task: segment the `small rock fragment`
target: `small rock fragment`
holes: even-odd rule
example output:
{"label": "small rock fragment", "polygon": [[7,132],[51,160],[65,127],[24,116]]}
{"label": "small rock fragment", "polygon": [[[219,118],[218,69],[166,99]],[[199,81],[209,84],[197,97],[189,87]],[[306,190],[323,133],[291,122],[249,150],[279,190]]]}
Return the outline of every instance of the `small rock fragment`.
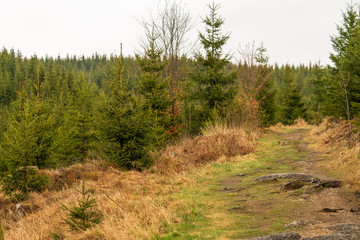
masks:
{"label": "small rock fragment", "polygon": [[337,209],[325,208],[320,211],[322,212],[336,212],[344,209],[341,208]]}
{"label": "small rock fragment", "polygon": [[355,194],[356,198],[360,198],[360,190],[359,190],[355,192]]}
{"label": "small rock fragment", "polygon": [[234,200],[234,202],[244,202],[249,200],[246,199],[237,199],[239,200]]}
{"label": "small rock fragment", "polygon": [[297,220],[295,221],[294,221],[290,223],[284,225],[285,228],[290,228],[303,227],[308,225],[311,224],[311,221],[307,220]]}
{"label": "small rock fragment", "polygon": [[351,207],[350,212],[359,212],[360,210],[359,208],[352,208]]}
{"label": "small rock fragment", "polygon": [[244,210],[244,208],[243,207],[234,207],[227,210],[228,211],[240,210]]}

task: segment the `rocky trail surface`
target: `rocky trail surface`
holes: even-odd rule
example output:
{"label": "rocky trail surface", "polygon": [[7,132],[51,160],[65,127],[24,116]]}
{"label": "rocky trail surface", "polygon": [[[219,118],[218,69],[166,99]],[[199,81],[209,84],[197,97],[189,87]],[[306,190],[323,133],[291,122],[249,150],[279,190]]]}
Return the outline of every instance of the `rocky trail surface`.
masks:
{"label": "rocky trail surface", "polygon": [[[343,183],[340,179],[335,179],[318,166],[320,162],[326,161],[326,157],[310,148],[307,142],[303,141],[304,130],[298,129],[278,135],[282,140],[277,143],[281,146],[288,146],[288,149],[294,148],[298,151],[291,155],[284,154],[293,161],[285,158],[280,158],[275,164],[288,165],[292,171],[284,173],[274,173],[255,178],[254,181],[260,184],[270,181],[274,187],[279,187],[280,191],[283,191],[288,194],[287,198],[295,205],[299,202],[301,203],[294,210],[294,214],[295,220],[284,225],[287,233],[282,233],[252,238],[252,240],[269,240],[292,239],[317,240],[354,239],[360,239],[360,224],[359,205],[360,201],[352,194],[342,189]],[[288,181],[280,183],[281,179],[285,179]]]}
{"label": "rocky trail surface", "polygon": [[277,132],[268,133],[260,140],[257,152],[246,157],[223,163],[216,163],[196,174],[198,176],[195,183],[179,192],[181,198],[192,199],[189,204],[198,217],[190,219],[187,223],[169,228],[166,235],[159,239],[241,239],[264,240],[300,239],[313,240],[360,239],[360,201],[354,188],[342,181],[342,177],[324,169],[320,164],[326,163],[326,154],[314,150],[303,138],[308,129],[288,128]]}

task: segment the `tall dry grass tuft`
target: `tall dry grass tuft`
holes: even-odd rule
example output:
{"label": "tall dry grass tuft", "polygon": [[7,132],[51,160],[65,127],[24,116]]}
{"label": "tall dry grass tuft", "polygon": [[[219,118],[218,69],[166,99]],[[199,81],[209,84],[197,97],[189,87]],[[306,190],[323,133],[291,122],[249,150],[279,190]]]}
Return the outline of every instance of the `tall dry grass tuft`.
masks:
{"label": "tall dry grass tuft", "polygon": [[258,137],[260,133],[259,131],[247,132],[244,128],[238,127],[228,127],[219,124],[214,126],[210,126],[203,130],[203,134],[192,139],[185,139],[179,144],[175,146],[169,146],[160,154],[154,167],[154,169],[162,173],[166,173],[179,172],[198,167],[216,160],[221,156],[230,157],[238,155],[244,155],[254,151],[254,140]]}
{"label": "tall dry grass tuft", "polygon": [[343,175],[346,181],[355,184],[360,184],[360,137],[359,133],[349,133],[347,121],[342,121],[327,118],[320,125],[313,128],[307,135],[306,139],[314,143],[314,146],[324,152],[326,152],[329,159],[323,166],[330,169],[335,170]]}
{"label": "tall dry grass tuft", "polygon": [[308,129],[312,128],[312,125],[311,125],[303,119],[301,118],[297,118],[294,124],[292,125],[291,126],[291,127],[298,128],[310,128]]}
{"label": "tall dry grass tuft", "polygon": [[284,126],[281,122],[276,123],[278,124],[272,125],[268,128],[268,131],[280,131],[284,129],[285,128],[285,124]]}
{"label": "tall dry grass tuft", "polygon": [[[182,218],[178,215],[177,210],[183,203],[178,200],[173,200],[170,195],[178,191],[178,187],[184,184],[189,184],[189,180],[185,175],[187,171],[204,165],[222,156],[232,157],[239,154],[243,155],[251,152],[255,149],[253,141],[259,133],[247,133],[243,128],[227,128],[223,126],[214,126],[205,130],[202,136],[184,140],[178,145],[169,147],[158,155],[158,160],[153,168],[143,172],[131,171],[126,172],[106,165],[100,160],[89,162],[85,164],[78,164],[62,169],[44,171],[52,178],[52,185],[42,194],[31,193],[29,199],[21,204],[30,207],[23,210],[16,210],[15,203],[2,199],[0,200],[3,227],[5,234],[5,239],[13,240],[32,239],[30,240],[50,239],[50,232],[63,233],[72,240],[89,239],[149,239],[162,232],[164,225],[170,225],[176,222],[181,222]],[[87,189],[92,189],[94,196],[97,200],[98,208],[104,215],[104,222],[86,231],[76,231],[70,232],[63,219],[67,217],[65,211],[61,209],[60,203],[70,206],[74,205],[80,197],[79,192],[75,190],[81,179],[85,179]]]}
{"label": "tall dry grass tuft", "polygon": [[299,119],[296,119],[295,123],[291,125],[286,126],[280,122],[279,122],[276,124],[271,126],[266,130],[271,131],[277,132],[286,131],[286,129],[290,129],[293,128],[297,129],[298,128],[306,129],[310,129],[313,127],[303,119],[301,118],[297,118]]}

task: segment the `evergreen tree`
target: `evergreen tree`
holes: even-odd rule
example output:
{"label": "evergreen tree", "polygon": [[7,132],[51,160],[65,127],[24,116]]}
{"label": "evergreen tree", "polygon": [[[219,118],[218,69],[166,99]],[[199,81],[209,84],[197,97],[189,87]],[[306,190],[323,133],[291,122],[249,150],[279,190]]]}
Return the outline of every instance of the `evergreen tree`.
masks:
{"label": "evergreen tree", "polygon": [[157,134],[159,139],[164,139],[159,142],[160,146],[165,144],[171,137],[171,129],[176,126],[172,126],[173,121],[170,116],[171,101],[169,94],[169,78],[163,78],[163,73],[167,63],[162,61],[161,58],[162,51],[156,47],[156,42],[157,38],[153,30],[151,33],[147,33],[148,42],[148,46],[145,47],[145,53],[143,57],[137,56],[138,63],[142,72],[139,83],[138,88],[139,93],[144,97],[144,104],[147,109],[153,113],[159,127],[160,132]]}
{"label": "evergreen tree", "polygon": [[295,78],[294,69],[288,65],[286,65],[283,73],[282,80],[285,86],[281,93],[282,108],[281,111],[281,117],[280,121],[285,124],[293,124],[296,119],[300,117],[302,118],[306,118],[306,109],[303,102],[299,92],[298,84],[296,83]]}
{"label": "evergreen tree", "polygon": [[[102,213],[96,209],[97,204],[97,200],[90,196],[91,190],[85,190],[85,184],[83,179],[82,185],[80,190],[76,189],[81,195],[81,199],[78,199],[78,205],[70,208],[61,203],[62,208],[68,212],[68,219],[65,219],[65,223],[69,225],[70,230],[85,230],[90,228],[93,226],[102,222],[104,218]],[[53,236],[57,236],[54,233]]]}
{"label": "evergreen tree", "polygon": [[10,118],[8,126],[1,143],[1,161],[3,165],[2,167],[5,172],[2,179],[2,190],[6,196],[13,196],[18,200],[22,200],[32,191],[42,191],[47,183],[47,178],[40,175],[37,169],[29,166],[33,166],[38,163],[42,153],[43,139],[39,137],[37,129],[38,116],[35,114],[28,97],[23,95],[25,94],[21,89],[18,94],[18,98],[13,105],[13,111],[10,115]]}
{"label": "evergreen tree", "polygon": [[78,88],[78,101],[76,105],[78,109],[77,110],[77,114],[72,115],[76,118],[72,121],[77,129],[78,130],[74,132],[73,136],[75,140],[75,149],[77,149],[78,153],[77,155],[79,156],[81,161],[84,161],[88,155],[92,147],[92,143],[96,137],[92,127],[93,124],[92,121],[93,120],[91,115],[92,109],[91,96],[91,92],[89,88],[89,83],[86,82],[85,77],[85,73],[83,70],[81,78],[81,87]]}
{"label": "evergreen tree", "polygon": [[272,71],[272,67],[268,66],[269,58],[267,54],[267,49],[261,44],[256,51],[256,62],[259,64],[256,76],[257,79],[261,79],[260,82],[262,86],[258,96],[256,100],[260,101],[260,105],[259,112],[262,126],[269,126],[275,124],[275,114],[276,110],[275,101],[275,94],[276,94],[274,86],[274,78],[271,77]]}
{"label": "evergreen tree", "polygon": [[99,129],[101,130],[103,150],[107,157],[108,161],[112,162],[118,166],[129,169],[141,169],[149,166],[153,163],[147,154],[153,147],[155,141],[154,136],[152,113],[146,109],[138,98],[137,100],[132,92],[127,91],[128,82],[122,78],[123,68],[122,56],[119,58],[115,58],[112,66],[107,75],[108,79],[105,95],[102,96],[102,102],[99,107],[99,115],[97,119],[99,124]]}
{"label": "evergreen tree", "polygon": [[193,80],[198,83],[198,87],[196,90],[195,95],[199,98],[202,109],[202,116],[199,118],[203,121],[210,117],[210,112],[216,111],[222,116],[224,116],[224,108],[230,104],[234,98],[236,93],[232,85],[237,77],[235,72],[228,73],[225,68],[229,63],[232,55],[223,53],[223,48],[230,36],[229,34],[222,35],[221,28],[224,23],[224,19],[218,15],[218,11],[221,6],[214,3],[208,6],[210,10],[210,14],[203,19],[203,22],[206,26],[206,32],[199,34],[200,41],[205,52],[204,55],[200,52],[195,53],[195,61],[198,66],[192,77]]}
{"label": "evergreen tree", "polygon": [[270,76],[270,74],[272,70],[270,67],[266,66],[260,66],[260,73],[259,71],[260,76],[268,78],[267,79],[259,92],[258,101],[260,101],[260,106],[259,111],[261,123],[262,126],[269,126],[275,124],[275,115],[276,109],[275,102],[276,90],[274,87],[274,78]]}
{"label": "evergreen tree", "polygon": [[333,76],[330,82],[330,87],[328,97],[330,99],[331,109],[332,110],[331,115],[338,116],[345,116],[349,119],[355,116],[359,116],[360,108],[360,62],[358,57],[360,53],[360,27],[359,4],[348,4],[344,13],[343,11],[341,25],[337,25],[338,35],[332,36],[331,39],[334,52],[329,56],[335,66],[332,69],[332,74]]}
{"label": "evergreen tree", "polygon": [[85,73],[83,71],[77,84],[74,83],[75,93],[73,96],[69,96],[68,103],[70,105],[63,109],[65,112],[63,118],[63,122],[62,126],[59,130],[58,135],[57,142],[59,146],[56,153],[56,157],[61,165],[68,165],[79,161],[82,162],[88,157],[91,150],[94,149],[94,143],[96,140],[97,136],[94,129],[93,116],[93,104],[92,100],[93,96],[90,84],[85,78]]}
{"label": "evergreen tree", "polygon": [[32,110],[32,114],[35,119],[35,138],[36,143],[35,148],[31,149],[35,152],[35,160],[34,165],[40,168],[48,168],[55,167],[57,164],[52,157],[54,149],[54,141],[56,129],[58,125],[58,119],[55,113],[52,111],[50,103],[43,97],[42,92],[42,88],[43,84],[41,84],[40,79],[40,71],[38,67],[37,72],[37,83],[34,87],[36,93],[35,97],[34,94],[31,99]]}
{"label": "evergreen tree", "polygon": [[329,67],[324,67],[319,64],[315,64],[312,69],[312,74],[310,78],[311,91],[311,95],[312,102],[311,107],[313,118],[315,123],[320,123],[323,117],[331,115],[335,112],[331,108],[335,105],[328,103],[334,100],[328,97],[328,95],[330,93],[331,85],[330,79]]}

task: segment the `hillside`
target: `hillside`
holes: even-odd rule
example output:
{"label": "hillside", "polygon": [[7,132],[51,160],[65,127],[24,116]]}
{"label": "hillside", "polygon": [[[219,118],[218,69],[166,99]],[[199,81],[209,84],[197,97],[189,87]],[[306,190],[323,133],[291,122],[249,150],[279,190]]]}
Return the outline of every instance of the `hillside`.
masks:
{"label": "hillside", "polygon": [[[357,223],[359,202],[354,193],[358,183],[350,180],[344,168],[337,172],[324,149],[316,148],[311,144],[310,139],[321,131],[322,126],[316,128],[305,125],[296,125],[289,127],[272,127],[270,131],[256,141],[256,134],[247,135],[241,130],[213,129],[203,136],[172,147],[163,152],[158,163],[152,168],[143,172],[131,171],[124,172],[107,165],[100,160],[79,164],[60,170],[45,172],[52,176],[53,185],[42,194],[32,193],[27,201],[22,203],[20,209],[16,209],[16,204],[2,198],[4,239],[50,239],[50,232],[68,236],[71,239],[245,239],[253,237],[286,232],[295,232],[304,237],[311,237],[336,234],[336,224],[344,224]],[[63,221],[67,218],[65,210],[60,205],[73,206],[81,196],[74,188],[79,188],[81,179],[85,179],[85,187],[90,190],[97,200],[98,210],[104,214],[104,222],[86,231],[69,231],[69,227]],[[238,139],[236,148],[243,150],[236,152],[219,152],[234,139]],[[280,173],[299,173],[315,178],[310,180],[294,175],[283,179]],[[254,181],[255,178],[271,175],[263,181]],[[355,225],[343,226],[353,229]],[[351,234],[359,234],[355,230]],[[189,156],[198,156],[192,159]],[[189,155],[188,150],[194,154]]]}

